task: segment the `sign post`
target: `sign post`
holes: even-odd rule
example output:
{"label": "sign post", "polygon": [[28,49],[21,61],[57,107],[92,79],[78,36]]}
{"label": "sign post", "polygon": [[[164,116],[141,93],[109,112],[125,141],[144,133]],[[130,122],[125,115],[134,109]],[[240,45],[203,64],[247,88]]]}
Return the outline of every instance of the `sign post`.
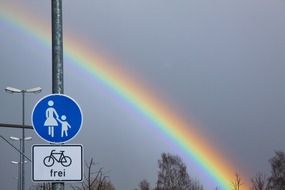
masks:
{"label": "sign post", "polygon": [[[63,61],[63,34],[62,13],[62,0],[51,0],[51,4],[52,26],[52,93],[58,93],[63,94],[64,92]],[[52,190],[64,190],[64,183],[53,183],[52,186]]]}

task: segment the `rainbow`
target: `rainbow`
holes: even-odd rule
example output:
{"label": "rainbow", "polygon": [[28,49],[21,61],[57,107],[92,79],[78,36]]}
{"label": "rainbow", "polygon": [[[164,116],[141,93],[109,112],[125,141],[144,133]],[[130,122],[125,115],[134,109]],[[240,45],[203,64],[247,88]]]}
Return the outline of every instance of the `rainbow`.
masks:
{"label": "rainbow", "polygon": [[[142,85],[123,70],[113,65],[111,61],[94,54],[94,49],[90,48],[84,43],[80,42],[78,38],[65,35],[64,40],[64,53],[75,64],[111,90],[146,118],[152,122],[152,126],[157,128],[162,133],[170,140],[178,146],[190,158],[201,168],[202,172],[207,174],[217,185],[220,189],[227,190],[232,189],[231,184],[235,171],[234,167],[227,162],[216,149],[212,147],[210,142],[204,142],[198,132],[193,126],[168,109],[165,103],[151,95],[150,90]],[[45,23],[41,20],[37,19],[22,7],[18,7],[13,5],[2,3],[0,9],[0,24],[4,22],[15,26],[20,30],[30,33],[36,39],[50,46],[50,25]],[[248,189],[248,187],[242,187]]]}

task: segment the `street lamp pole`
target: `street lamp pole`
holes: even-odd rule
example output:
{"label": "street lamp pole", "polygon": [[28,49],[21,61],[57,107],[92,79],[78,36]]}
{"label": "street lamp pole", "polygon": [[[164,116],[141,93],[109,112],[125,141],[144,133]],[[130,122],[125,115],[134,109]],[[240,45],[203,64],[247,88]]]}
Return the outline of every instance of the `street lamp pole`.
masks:
{"label": "street lamp pole", "polygon": [[15,161],[11,161],[11,163],[17,165],[18,171],[18,177],[16,178],[17,180],[17,190],[21,190],[21,179],[20,178],[21,174],[19,173],[21,173],[20,169],[22,164],[26,164],[28,162],[26,161],[23,163]]}
{"label": "street lamp pole", "polygon": [[21,186],[20,175],[20,168],[21,162],[13,161],[11,161],[11,163],[17,165],[18,172],[17,183],[17,190],[21,190],[20,184]]}
{"label": "street lamp pole", "polygon": [[22,131],[22,135],[21,142],[22,140],[21,147],[21,153],[22,151],[21,158],[21,190],[25,190],[25,168],[23,163],[25,162],[25,142],[24,144],[25,136],[25,100],[25,93],[40,93],[42,89],[39,87],[37,87],[29,89],[22,90],[12,87],[6,87],[5,90],[6,92],[11,93],[21,93],[22,95],[22,127],[23,125]]}
{"label": "street lamp pole", "polygon": [[[25,155],[23,150],[24,150],[22,145],[24,144],[24,141],[32,140],[32,137],[26,137],[22,138],[14,137],[10,137],[10,139],[15,141],[19,141],[20,145],[20,152],[21,150],[20,155],[19,162],[17,162],[18,164],[18,190],[22,190],[24,186],[23,185],[23,180],[25,179],[23,174],[24,174],[23,169],[24,168],[23,165],[28,162],[24,160]],[[10,163],[16,164],[15,160]]]}
{"label": "street lamp pole", "polygon": [[[22,175],[21,179],[22,185],[21,183],[22,190],[25,190],[25,168],[24,164],[25,160],[24,153],[25,155],[25,145],[24,141],[25,135],[25,130],[26,129],[22,128],[22,136],[21,140],[22,150],[21,161],[22,159],[21,166],[21,177]],[[22,90],[22,119],[22,126],[25,126],[25,91]]]}

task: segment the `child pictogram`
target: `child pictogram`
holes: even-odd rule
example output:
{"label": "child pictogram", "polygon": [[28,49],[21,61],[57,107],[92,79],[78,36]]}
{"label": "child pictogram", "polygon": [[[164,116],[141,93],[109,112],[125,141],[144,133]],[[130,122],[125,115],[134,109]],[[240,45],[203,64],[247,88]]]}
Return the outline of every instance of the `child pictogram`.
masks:
{"label": "child pictogram", "polygon": [[61,123],[61,137],[68,136],[68,129],[71,128],[70,124],[66,121],[66,117],[67,116],[63,115],[61,116],[61,120],[57,120]]}

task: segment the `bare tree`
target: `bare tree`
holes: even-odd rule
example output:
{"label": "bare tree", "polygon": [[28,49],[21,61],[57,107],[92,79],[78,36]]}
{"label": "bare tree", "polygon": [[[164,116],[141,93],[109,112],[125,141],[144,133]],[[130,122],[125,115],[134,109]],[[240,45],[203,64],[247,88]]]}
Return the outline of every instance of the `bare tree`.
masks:
{"label": "bare tree", "polygon": [[198,180],[194,180],[193,182],[193,179],[190,187],[190,190],[203,190],[204,188],[203,187]]}
{"label": "bare tree", "polygon": [[159,166],[159,170],[157,184],[156,190],[178,190],[176,189],[183,190],[189,190],[191,186],[191,181],[189,175],[188,176],[186,165],[182,162],[181,158],[175,155],[172,155],[168,153],[162,153],[161,158],[162,159],[158,161]]}
{"label": "bare tree", "polygon": [[267,190],[268,188],[268,182],[266,177],[267,176],[261,173],[258,173],[255,177],[251,179],[251,181],[252,185],[251,190]]}
{"label": "bare tree", "polygon": [[105,173],[103,173],[103,168],[100,168],[98,171],[94,172],[93,173],[93,168],[95,164],[95,163],[92,158],[89,163],[85,162],[85,167],[87,168],[87,172],[84,175],[84,180],[82,181],[80,186],[72,186],[70,187],[74,190],[115,190],[115,189]]}
{"label": "bare tree", "polygon": [[235,178],[233,182],[232,183],[232,189],[235,190],[240,190],[242,185],[243,185],[241,178],[237,172],[235,175]]}
{"label": "bare tree", "polygon": [[151,190],[150,185],[148,181],[144,179],[145,180],[142,180],[139,184],[139,185],[138,189],[135,190],[150,190],[150,188]]}
{"label": "bare tree", "polygon": [[269,160],[269,161],[271,165],[271,175],[269,178],[269,189],[278,190],[284,190],[285,188],[285,153],[280,151],[276,151],[278,152],[275,152],[275,156]]}
{"label": "bare tree", "polygon": [[[186,165],[185,165],[180,157],[176,155],[173,155],[169,153],[162,153],[161,155],[161,159],[158,160],[159,169],[158,174],[157,182],[156,183],[156,187],[152,190],[203,190],[203,188],[202,184],[200,184],[198,180],[192,180],[188,174]],[[135,190],[148,190],[152,189],[146,180],[140,181],[139,188]]]}

